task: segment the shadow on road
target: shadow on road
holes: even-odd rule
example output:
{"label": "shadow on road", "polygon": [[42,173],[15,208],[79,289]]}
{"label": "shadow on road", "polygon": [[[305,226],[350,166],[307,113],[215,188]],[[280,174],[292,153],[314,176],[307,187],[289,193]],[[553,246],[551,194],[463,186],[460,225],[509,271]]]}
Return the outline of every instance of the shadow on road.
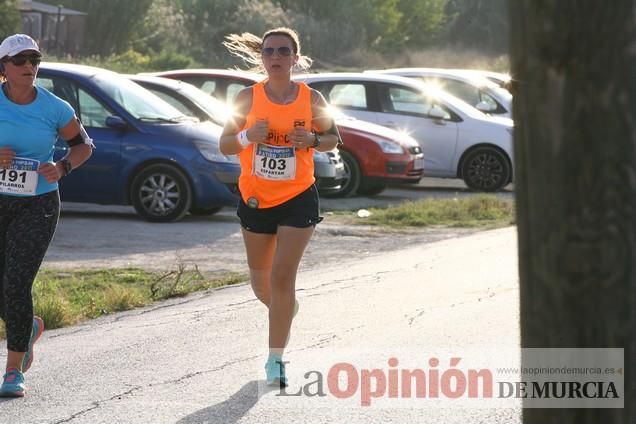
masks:
{"label": "shadow on road", "polygon": [[228,399],[222,402],[198,411],[179,420],[177,424],[212,424],[217,423],[232,424],[237,422],[248,413],[250,409],[256,405],[260,398],[265,392],[259,390],[259,381],[255,380],[246,384],[237,392]]}

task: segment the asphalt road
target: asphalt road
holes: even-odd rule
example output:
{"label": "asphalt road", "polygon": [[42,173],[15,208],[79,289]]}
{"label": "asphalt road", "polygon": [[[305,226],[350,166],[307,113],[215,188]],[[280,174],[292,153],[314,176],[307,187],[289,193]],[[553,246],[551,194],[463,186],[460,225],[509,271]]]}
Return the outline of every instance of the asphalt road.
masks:
{"label": "asphalt road", "polygon": [[[492,409],[457,406],[450,401],[437,406],[423,398],[403,404],[385,397],[369,406],[361,406],[357,392],[347,401],[331,396],[316,399],[308,396],[290,398],[277,396],[278,392],[265,390],[262,384],[266,344],[266,309],[255,300],[248,285],[239,285],[114,315],[69,328],[45,332],[37,347],[34,365],[27,375],[28,397],[16,400],[0,400],[0,421],[22,423],[353,423],[521,423],[519,407]],[[424,357],[451,350],[458,354],[469,348],[510,349],[517,351],[520,346],[515,228],[505,228],[374,255],[343,267],[336,262],[300,272],[298,280],[298,298],[302,307],[293,324],[293,332],[287,355],[289,375],[295,391],[302,386],[305,373],[318,367],[321,360],[333,364],[355,355],[393,355],[396,349]],[[371,366],[386,367],[385,361]]]}

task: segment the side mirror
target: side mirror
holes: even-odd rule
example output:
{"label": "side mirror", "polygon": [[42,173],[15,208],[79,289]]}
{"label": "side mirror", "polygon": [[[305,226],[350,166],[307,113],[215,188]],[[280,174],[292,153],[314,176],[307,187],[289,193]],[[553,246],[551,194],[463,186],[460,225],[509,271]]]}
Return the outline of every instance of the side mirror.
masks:
{"label": "side mirror", "polygon": [[494,111],[497,107],[485,101],[480,101],[475,107],[482,112],[486,113]]}
{"label": "side mirror", "polygon": [[108,116],[105,121],[106,126],[115,129],[121,130],[125,130],[129,127],[125,120],[118,116]]}
{"label": "side mirror", "polygon": [[438,105],[434,105],[429,111],[428,115],[432,118],[437,119],[445,120],[449,120],[451,115]]}

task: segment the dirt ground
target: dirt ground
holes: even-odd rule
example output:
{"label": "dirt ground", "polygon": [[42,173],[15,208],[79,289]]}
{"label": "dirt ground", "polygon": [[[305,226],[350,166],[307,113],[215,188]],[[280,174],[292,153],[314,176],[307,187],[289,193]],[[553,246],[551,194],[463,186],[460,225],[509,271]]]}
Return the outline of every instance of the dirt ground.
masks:
{"label": "dirt ground", "polygon": [[[139,218],[131,207],[118,207],[65,203],[55,237],[45,259],[44,266],[48,268],[110,268],[137,267],[153,270],[172,270],[183,264],[208,272],[247,271],[244,248],[239,225],[233,209],[226,208],[216,215],[209,217],[186,216],[181,222],[166,224],[148,223]],[[477,230],[451,228],[431,229],[389,230],[371,226],[344,224],[342,219],[327,211],[350,210],[395,204],[415,198],[470,196],[461,182],[456,187],[443,180],[444,185],[438,188],[423,184],[401,188],[392,188],[377,196],[342,199],[320,199],[325,219],[318,227],[301,263],[301,269],[315,268],[327,263],[348,262],[421,243],[427,243],[473,233]],[[506,192],[502,196],[512,196],[512,192]]]}
{"label": "dirt ground", "polygon": [[[134,215],[106,215],[69,212],[62,214],[57,232],[43,265],[48,268],[113,268],[136,267],[152,270],[167,270],[176,269],[178,265],[197,266],[200,270],[208,272],[247,271],[243,242],[237,221],[229,211],[218,216],[207,218],[189,218],[174,224],[152,224],[141,221]],[[318,267],[322,264],[344,263],[417,244],[470,234],[476,230],[456,229],[427,229],[403,231],[388,230],[370,226],[344,225],[336,217],[327,215],[323,223],[319,224],[302,262],[301,269]]]}

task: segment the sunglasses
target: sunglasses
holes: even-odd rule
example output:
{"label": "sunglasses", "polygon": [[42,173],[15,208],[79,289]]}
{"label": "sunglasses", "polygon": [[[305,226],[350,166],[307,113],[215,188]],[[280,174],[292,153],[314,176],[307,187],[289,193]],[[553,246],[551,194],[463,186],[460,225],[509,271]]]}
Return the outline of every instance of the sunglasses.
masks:
{"label": "sunglasses", "polygon": [[24,55],[18,54],[8,59],[13,65],[18,66],[23,66],[28,62],[32,63],[30,64],[34,66],[38,66],[41,62],[41,55]]}
{"label": "sunglasses", "polygon": [[292,49],[286,46],[275,48],[270,47],[264,48],[261,51],[262,56],[269,57],[273,56],[276,51],[280,57],[287,57],[291,56],[293,52]]}

